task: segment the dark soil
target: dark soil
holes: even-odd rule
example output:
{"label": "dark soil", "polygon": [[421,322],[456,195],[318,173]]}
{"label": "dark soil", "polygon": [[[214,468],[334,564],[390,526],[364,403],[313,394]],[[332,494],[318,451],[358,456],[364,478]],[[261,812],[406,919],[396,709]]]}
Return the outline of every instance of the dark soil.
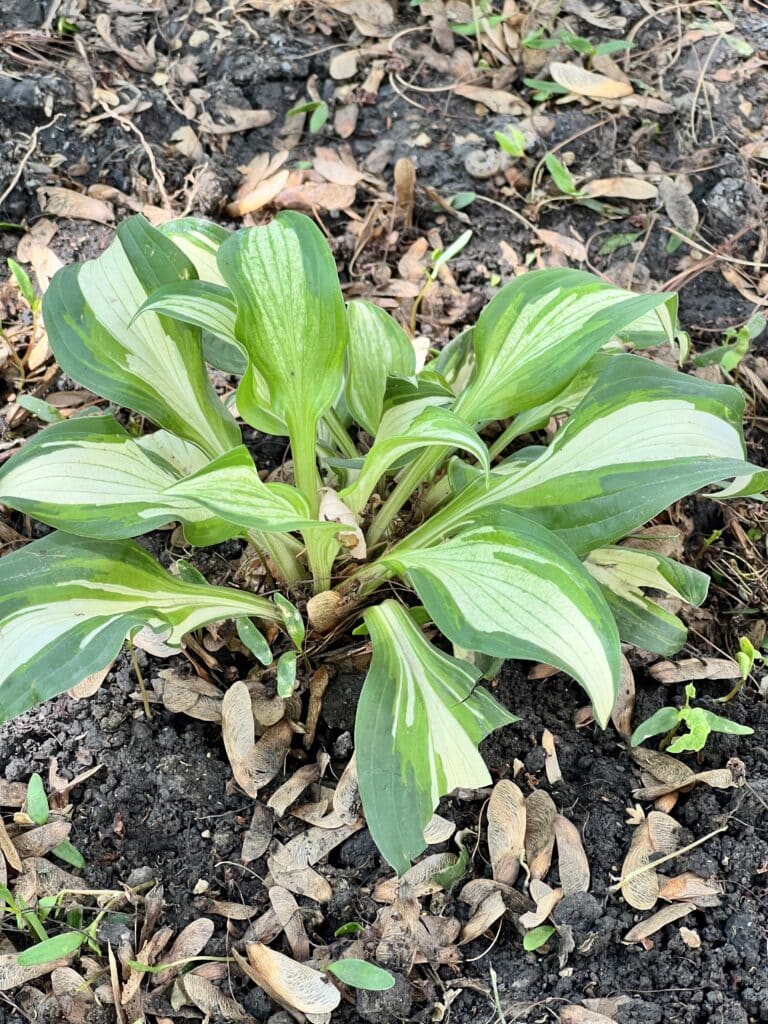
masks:
{"label": "dark soil", "polygon": [[[576,949],[561,962],[556,948],[527,954],[512,924],[472,945],[459,968],[416,968],[410,985],[339,1011],[343,1020],[426,1020],[459,989],[449,1015],[457,1024],[556,1021],[561,1006],[588,997],[627,995],[633,1000],[616,1013],[620,1024],[691,1024],[768,1021],[768,742],[768,709],[752,687],[727,706],[728,715],[755,728],[755,736],[711,739],[700,767],[721,767],[734,755],[745,763],[747,786],[725,791],[696,787],[674,811],[692,839],[729,825],[673,867],[719,878],[726,888],[720,906],[700,911],[656,934],[652,950],[620,943],[639,916],[608,890],[618,875],[633,831],[624,821],[640,776],[612,729],[574,728],[574,716],[584,696],[561,678],[530,683],[516,666],[506,666],[496,690],[521,721],[487,740],[484,751],[494,779],[509,776],[515,757],[526,764],[521,787],[547,786],[539,742],[545,726],[556,735],[563,781],[550,790],[558,806],[581,830],[592,873],[590,896],[559,905],[557,923],[571,927]],[[270,18],[241,4],[193,4],[164,0],[152,14],[131,3],[112,28],[128,51],[156,36],[157,68],[166,73],[178,61],[188,61],[197,79],[174,92],[127,64],[96,35],[95,18],[119,5],[93,0],[60,8],[77,22],[88,63],[71,39],[52,44],[35,36],[51,5],[25,0],[4,0],[0,19],[0,195],[15,173],[34,128],[45,125],[18,181],[0,208],[0,219],[30,225],[40,218],[37,189],[52,184],[80,190],[99,182],[153,204],[162,200],[144,146],[113,117],[84,125],[104,109],[93,101],[93,87],[148,104],[129,116],[151,147],[177,208],[218,218],[241,178],[238,169],[258,152],[278,147],[285,111],[304,100],[309,76],[333,109],[334,85],[329,76],[330,47],[351,44],[352,22],[341,20],[328,36],[316,30],[310,4],[286,4],[291,16]],[[150,875],[163,883],[166,921],[177,927],[203,914],[211,897],[267,906],[263,864],[239,865],[242,836],[251,817],[250,800],[232,792],[219,729],[155,708],[153,720],[145,720],[129,663],[123,658],[96,697],[78,703],[63,696],[0,730],[0,776],[24,781],[54,758],[66,778],[99,764],[101,771],[74,792],[74,842],[86,855],[88,886],[109,888]],[[471,189],[508,205],[543,227],[587,240],[592,268],[643,289],[674,281],[681,297],[680,317],[698,350],[719,342],[723,329],[745,323],[756,307],[725,279],[716,260],[701,273],[687,247],[668,254],[664,209],[622,200],[628,212],[613,220],[567,201],[531,208],[503,188],[504,180],[477,181],[464,170],[468,152],[493,144],[493,133],[515,119],[500,115],[477,116],[471,103],[449,92],[408,94],[424,107],[409,104],[386,77],[375,101],[360,95],[357,129],[347,141],[359,165],[376,150],[378,172],[391,189],[394,162],[403,155],[415,160],[418,182],[446,198]],[[626,159],[690,177],[705,244],[737,259],[763,259],[765,164],[745,159],[740,149],[763,125],[768,87],[761,69],[741,75],[737,50],[720,44],[708,64],[710,109],[690,134],[690,109],[699,73],[713,42],[709,36],[688,48],[664,78],[665,98],[677,111],[663,116],[637,109],[617,118],[592,106],[547,106],[553,129],[532,153],[536,160],[565,139],[579,177],[606,177],[626,173]],[[700,500],[673,509],[672,520],[690,529],[690,554],[716,573],[711,599],[688,650],[704,656],[735,649],[737,638],[766,616],[765,594],[745,571],[731,514]],[[511,273],[498,247],[503,240],[523,257],[537,244],[529,230],[500,207],[478,200],[468,209],[474,238],[452,266],[460,288],[472,297],[462,317],[469,322],[492,293],[491,276]],[[464,229],[419,192],[414,225],[392,240],[373,239],[348,272],[354,241],[343,214],[323,216],[344,277],[358,294],[371,293],[383,263],[394,268],[410,243],[435,226],[448,241]],[[323,946],[345,920],[372,921],[371,885],[385,870],[365,830],[330,855],[334,898],[310,937]],[[179,105],[194,86],[206,89],[205,108],[215,116],[223,106],[273,109],[276,120],[263,129],[201,138],[207,171],[196,194],[189,185],[198,163],[171,149],[171,135],[185,123]],[[327,692],[318,746],[332,755],[336,775],[344,769],[360,676],[338,675]],[[111,227],[63,219],[50,246],[64,262],[94,256],[109,242]],[[653,52],[675,40],[674,14],[646,22],[636,40],[650,82]],[[405,47],[386,65],[425,89],[446,84]],[[640,674],[636,723],[680,695],[679,688],[658,687]],[[750,404],[749,430],[753,461],[766,464],[766,410]],[[768,43],[764,15],[738,11],[737,30],[757,51]],[[236,995],[259,1022],[275,1011],[262,992],[233,978]],[[483,803],[452,800],[440,809],[461,827],[477,827]],[[645,246],[597,255],[607,237],[648,228]],[[331,120],[316,137],[305,136],[290,159],[311,159],[316,144],[339,146]],[[440,340],[459,329],[462,319],[425,319],[420,329]],[[766,525],[756,505],[739,503],[736,522],[748,526]],[[206,953],[225,954],[231,941],[221,920]],[[610,6],[637,23],[647,8],[629,2]],[[0,234],[0,257],[14,256],[19,233]],[[701,948],[683,945],[679,924],[698,931]],[[764,372],[765,334],[747,365]],[[479,877],[490,873],[482,843],[472,866]],[[574,17],[573,25],[594,41],[606,35]],[[8,1005],[0,1021],[19,1024],[25,1016]],[[405,8],[403,28],[420,24],[414,9]],[[704,538],[722,527],[723,537],[702,552]],[[148,681],[163,664],[142,660]],[[707,683],[699,689],[707,700],[723,690]],[[490,968],[498,975],[499,1006],[492,995]],[[209,40],[193,46],[189,37],[202,28]],[[519,74],[510,87],[528,96]]]}

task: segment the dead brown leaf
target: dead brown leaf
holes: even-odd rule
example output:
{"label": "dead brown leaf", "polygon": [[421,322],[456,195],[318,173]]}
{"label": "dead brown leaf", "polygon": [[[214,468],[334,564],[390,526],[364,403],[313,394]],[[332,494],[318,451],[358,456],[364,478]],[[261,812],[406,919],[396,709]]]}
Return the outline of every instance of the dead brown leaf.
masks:
{"label": "dead brown leaf", "polygon": [[633,93],[632,85],[609,78],[603,75],[588,71],[576,64],[569,64],[553,61],[549,67],[550,73],[554,81],[574,94],[594,99],[612,100],[628,96]]}
{"label": "dead brown leaf", "polygon": [[378,962],[408,975],[415,959],[416,951],[416,935],[421,909],[413,889],[407,882],[400,887],[393,904],[381,910],[376,921],[380,936],[375,955]]}
{"label": "dead brown leaf", "polygon": [[504,90],[463,84],[455,87],[454,94],[483,106],[494,113],[512,116],[527,116],[530,112],[530,108],[517,94]]}
{"label": "dead brown leaf", "polygon": [[626,944],[637,942],[643,943],[663,927],[693,912],[696,908],[693,903],[686,902],[679,904],[671,904],[662,908],[654,914],[640,922],[626,933],[622,940]]}
{"label": "dead brown leaf", "polygon": [[635,830],[631,841],[630,848],[622,867],[620,888],[625,901],[636,909],[649,910],[654,906],[659,896],[660,880],[658,874],[650,865],[656,854],[665,854],[673,852],[677,845],[677,836],[680,826],[673,818],[661,812],[653,811],[647,817]]}
{"label": "dead brown leaf", "polygon": [[564,893],[562,888],[554,888],[539,880],[532,880],[530,887],[530,893],[536,904],[535,909],[527,912],[519,917],[519,924],[527,930],[538,927],[548,919],[556,906],[563,897]]}
{"label": "dead brown leaf", "polygon": [[227,996],[218,988],[209,981],[193,971],[183,976],[179,983],[190,1001],[207,1016],[212,1015],[229,1020],[250,1020],[249,1016],[238,1002],[231,997]]}
{"label": "dead brown leaf", "polygon": [[733,679],[740,678],[741,673],[738,664],[729,658],[685,658],[676,662],[668,661],[658,662],[648,669],[649,674],[659,682],[665,685],[672,685],[693,680],[708,679]]}
{"label": "dead brown leaf", "polygon": [[558,815],[554,822],[554,833],[557,846],[560,881],[565,895],[570,895],[577,892],[588,892],[590,880],[590,870],[580,833],[573,823],[562,815]]}
{"label": "dead brown leaf", "polygon": [[278,1002],[291,1010],[311,1015],[331,1014],[340,1002],[340,992],[330,981],[326,975],[271,949],[261,943],[247,943],[246,948],[248,961],[236,954],[236,959],[246,975]]}
{"label": "dead brown leaf", "polygon": [[493,879],[512,886],[517,878],[524,849],[526,826],[526,806],[523,794],[517,785],[509,780],[500,780],[493,788],[487,810],[487,839]]}
{"label": "dead brown leaf", "polygon": [[264,855],[268,848],[271,841],[274,823],[274,815],[263,804],[256,802],[254,806],[253,815],[248,829],[243,837],[243,844],[241,854],[241,859],[244,864],[248,864]]}
{"label": "dead brown leaf", "polygon": [[111,223],[114,219],[114,208],[108,203],[90,196],[68,189],[52,186],[46,186],[38,189],[38,201],[42,211],[51,216],[55,216],[92,221],[99,223]]}
{"label": "dead brown leaf", "polygon": [[541,745],[545,753],[545,771],[549,785],[553,785],[562,780],[562,774],[560,769],[556,751],[555,738],[547,728],[543,729]]}
{"label": "dead brown leaf", "polygon": [[698,209],[687,193],[684,187],[678,182],[666,176],[661,179],[659,186],[659,193],[667,214],[675,227],[685,235],[692,236],[696,231],[699,221]]}
{"label": "dead brown leaf", "polygon": [[338,185],[328,182],[306,181],[300,184],[294,185],[287,184],[274,198],[275,206],[280,209],[320,209],[332,212],[346,210],[354,205],[357,190],[351,185]]}
{"label": "dead brown leaf", "polygon": [[301,795],[309,786],[320,778],[320,765],[316,763],[302,766],[284,783],[272,794],[267,803],[267,807],[271,809],[278,818],[282,817],[288,809]]}
{"label": "dead brown leaf", "polygon": [[293,895],[286,889],[280,886],[272,886],[269,891],[270,902],[289,943],[294,958],[300,962],[308,961],[310,954],[310,946],[300,909]]}
{"label": "dead brown leaf", "polygon": [[627,177],[613,177],[602,179],[595,179],[581,186],[582,191],[591,197],[620,198],[641,201],[655,199],[658,194],[658,188],[652,183],[644,179]]}
{"label": "dead brown leaf", "polygon": [[611,721],[619,734],[627,740],[632,732],[632,722],[635,700],[635,683],[633,670],[623,652],[621,658],[621,670],[618,694],[611,715]]}
{"label": "dead brown leaf", "polygon": [[526,817],[525,856],[532,878],[542,880],[549,871],[555,842],[554,823],[557,816],[557,809],[550,795],[544,790],[536,790],[526,798]]}
{"label": "dead brown leaf", "polygon": [[561,253],[573,262],[585,262],[588,258],[586,247],[580,240],[551,230],[536,228],[536,235],[544,244],[554,251]]}
{"label": "dead brown leaf", "polygon": [[342,822],[348,825],[355,825],[359,820],[361,813],[361,802],[356,769],[356,760],[353,754],[340,778],[333,796],[333,808]]}
{"label": "dead brown leaf", "polygon": [[[199,955],[204,949],[214,932],[214,922],[209,918],[203,918],[193,921],[182,930],[176,938],[168,953],[166,962],[173,963],[190,959]],[[167,969],[156,975],[156,980],[159,985],[163,985],[176,975],[181,967]]]}
{"label": "dead brown leaf", "polygon": [[715,879],[706,879],[694,872],[689,871],[673,877],[661,880],[659,898],[672,902],[686,901],[693,903],[699,908],[710,907],[719,905],[723,889],[722,885]]}

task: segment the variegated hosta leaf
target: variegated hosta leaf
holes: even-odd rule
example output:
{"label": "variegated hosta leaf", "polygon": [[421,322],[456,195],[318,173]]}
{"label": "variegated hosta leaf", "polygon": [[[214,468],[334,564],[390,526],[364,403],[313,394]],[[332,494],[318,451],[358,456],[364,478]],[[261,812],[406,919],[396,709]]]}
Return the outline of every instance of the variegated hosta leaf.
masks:
{"label": "variegated hosta leaf", "polygon": [[270,600],[233,589],[186,582],[171,575],[134,541],[101,542],[54,533],[0,559],[0,644],[4,655],[0,664],[0,719],[5,720],[70,688],[88,676],[105,668],[117,655],[127,634],[145,625],[172,646],[178,646],[185,634],[209,622],[230,617],[250,616],[278,620],[282,617]]}
{"label": "variegated hosta leaf", "polygon": [[340,496],[353,512],[359,513],[365,506],[379,481],[399,459],[412,452],[427,447],[461,448],[468,451],[479,461],[485,472],[489,473],[489,459],[486,447],[475,431],[462,420],[448,410],[432,405],[423,409],[410,423],[406,434],[392,436],[376,442],[365,457],[359,476],[352,485],[341,492]]}
{"label": "variegated hosta leaf", "polygon": [[364,618],[372,641],[371,663],[358,705],[355,728],[356,765],[363,807],[368,827],[382,855],[400,875],[425,848],[424,831],[440,798],[458,787],[479,788],[491,780],[477,745],[493,730],[517,720],[477,684],[480,673],[471,665],[443,653],[426,640],[405,609],[391,599],[366,610]]}
{"label": "variegated hosta leaf", "polygon": [[610,360],[620,353],[610,350],[597,352],[589,361],[572,379],[560,393],[546,402],[524,411],[517,415],[493,446],[492,453],[501,452],[515,439],[530,432],[544,428],[553,416],[572,412],[585,397],[596,382]]}
{"label": "variegated hosta leaf", "polygon": [[519,508],[529,509],[536,519],[561,536],[580,554],[614,541],[638,527],[682,497],[707,485],[753,471],[746,460],[741,426],[745,399],[734,387],[711,384],[636,356],[623,355],[612,358],[599,380],[543,454],[523,470],[491,485],[481,503],[499,500]]}
{"label": "variegated hosta leaf", "polygon": [[267,383],[273,411],[293,427],[293,420],[303,435],[314,432],[316,421],[330,408],[341,390],[348,331],[346,313],[333,257],[321,232],[307,216],[286,211],[265,227],[238,231],[220,247],[218,266],[237,303],[236,334],[254,366]]}
{"label": "variegated hosta leaf", "polygon": [[620,642],[615,622],[599,588],[567,546],[540,525],[504,509],[493,509],[451,539],[429,548],[395,551],[381,560],[409,580],[439,629],[457,646],[494,656],[542,661],[557,666],[577,679],[589,694],[597,720],[604,725],[615,702],[620,670]]}
{"label": "variegated hosta leaf", "polygon": [[186,280],[163,286],[151,294],[138,311],[137,316],[152,311],[212,332],[218,336],[240,347],[235,334],[236,309],[234,299],[228,288],[199,280]]}
{"label": "variegated hosta leaf", "polygon": [[25,444],[0,472],[0,502],[37,517],[40,521],[79,536],[106,540],[140,535],[176,519],[184,523],[188,540],[197,545],[217,543],[237,533],[232,524],[212,515],[204,506],[181,497],[168,497],[163,493],[179,479],[204,467],[210,460],[200,449],[163,430],[136,440],[112,416],[95,416],[72,419],[46,428]]}
{"label": "variegated hosta leaf", "polygon": [[520,453],[492,474],[490,486],[466,473],[452,475],[459,482],[471,478],[462,491],[431,520],[421,527],[415,541],[441,536],[479,511],[501,504],[521,509],[564,539],[580,555],[620,539],[684,496],[712,483],[754,473],[757,468],[744,461],[744,445],[741,427],[744,399],[734,387],[710,384],[636,356],[620,355],[613,357],[595,385],[551,443],[537,458],[520,465]]}
{"label": "variegated hosta leaf", "polygon": [[285,532],[314,528],[339,530],[334,524],[323,525],[311,517],[307,503],[302,494],[293,487],[283,484],[267,484],[262,481],[247,449],[240,445],[213,461],[197,472],[169,486],[164,493],[168,499],[185,498],[202,506],[228,522],[244,528],[267,532]]}
{"label": "variegated hosta leaf", "polygon": [[394,375],[413,378],[416,367],[414,349],[405,331],[386,311],[365,300],[353,300],[347,307],[349,334],[347,357],[346,402],[352,417],[372,435],[376,434],[382,412],[387,376]]}
{"label": "variegated hosta leaf", "polygon": [[137,317],[150,311],[203,329],[203,353],[206,361],[217,368],[239,376],[247,369],[247,358],[235,336],[234,329],[236,313],[234,299],[226,287],[201,280],[191,280],[179,282],[161,287],[150,296],[138,312]]}
{"label": "variegated hosta leaf", "polygon": [[193,264],[200,280],[218,285],[224,285],[224,281],[218,269],[217,262],[218,249],[229,236],[230,232],[214,222],[199,218],[187,217],[172,220],[160,225],[158,230],[175,244]]}
{"label": "variegated hosta leaf", "polygon": [[682,648],[687,638],[687,629],[680,619],[644,593],[644,589],[654,590],[679,599],[698,608],[706,598],[710,579],[706,574],[658,553],[621,546],[594,549],[585,559],[584,566],[599,583],[616,620],[622,640],[659,654],[674,654]]}
{"label": "variegated hosta leaf", "polygon": [[173,244],[138,215],[120,224],[114,241],[100,258],[64,268],[55,275],[43,299],[43,312],[48,336],[57,362],[76,382],[111,401],[146,415],[152,422],[193,443],[212,457],[240,443],[240,430],[213,390],[203,359],[199,329],[151,313],[132,319],[149,295],[162,286],[195,277],[195,268]]}
{"label": "variegated hosta leaf", "polygon": [[481,313],[473,332],[476,372],[467,390],[457,400],[455,411],[470,422],[507,417],[538,405],[557,395],[596,351],[650,311],[656,310],[659,341],[673,337],[677,297],[661,293],[653,295],[633,295],[580,270],[539,270],[523,275],[503,287]]}

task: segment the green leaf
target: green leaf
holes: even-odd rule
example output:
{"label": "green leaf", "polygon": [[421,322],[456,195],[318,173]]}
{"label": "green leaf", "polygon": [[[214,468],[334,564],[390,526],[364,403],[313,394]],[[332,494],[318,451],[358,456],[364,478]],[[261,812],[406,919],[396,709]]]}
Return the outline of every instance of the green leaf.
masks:
{"label": "green leaf", "polygon": [[630,743],[632,747],[639,746],[648,739],[656,735],[665,734],[675,728],[680,720],[680,710],[673,707],[663,707],[638,726],[631,735]]}
{"label": "green leaf", "polygon": [[280,656],[277,665],[277,695],[282,698],[289,698],[293,693],[296,685],[297,655],[297,651],[287,651]]}
{"label": "green leaf", "polygon": [[50,851],[52,854],[65,862],[78,869],[82,869],[86,867],[86,862],[84,856],[74,846],[69,840],[65,840]]}
{"label": "green leaf", "polygon": [[41,701],[57,695],[113,662],[128,634],[146,625],[169,645],[179,646],[185,634],[210,622],[230,617],[251,616],[279,620],[280,615],[270,600],[230,588],[187,583],[166,572],[144,549],[132,541],[98,542],[54,533],[0,559],[0,632],[4,654],[0,672],[0,717],[4,722]]}
{"label": "green leaf", "polygon": [[267,666],[273,663],[273,654],[264,636],[248,617],[236,618],[236,628],[239,639],[262,665]]}
{"label": "green leaf", "polygon": [[171,242],[141,217],[132,217],[118,226],[116,238],[99,259],[63,268],[54,277],[43,299],[43,313],[52,351],[63,370],[83,386],[115,403],[146,415],[154,423],[195,444],[212,457],[240,442],[240,429],[214,392],[204,364],[199,330],[150,312],[130,322],[149,295],[164,285],[195,277],[195,268]]}
{"label": "green leaf", "polygon": [[305,635],[305,625],[300,613],[293,603],[291,602],[280,593],[276,593],[273,599],[277,607],[281,610],[282,616],[282,620],[287,632],[297,651],[301,652]]}
{"label": "green leaf", "polygon": [[339,493],[339,497],[357,514],[364,508],[376,486],[397,460],[414,451],[427,447],[461,448],[470,452],[480,463],[487,475],[490,468],[488,453],[485,445],[474,430],[452,412],[434,405],[428,405],[407,424],[407,432],[376,441],[365,457],[360,473],[354,483]]}
{"label": "green leaf", "polygon": [[699,751],[704,748],[711,730],[703,709],[685,707],[678,712],[678,718],[685,722],[688,732],[681,735],[667,748],[670,753],[679,753],[687,751]]}
{"label": "green leaf", "polygon": [[346,958],[328,965],[327,970],[348,986],[369,991],[384,991],[392,988],[395,984],[395,978],[387,971],[362,959]]}
{"label": "green leaf", "polygon": [[357,935],[365,931],[364,926],[358,922],[354,921],[350,921],[345,923],[334,931],[334,937],[338,938],[350,935]]}
{"label": "green leaf", "polygon": [[85,934],[77,932],[67,932],[43,941],[18,954],[16,958],[18,965],[26,967],[31,966],[43,965],[59,959],[67,958],[74,954],[82,945],[86,938]]}
{"label": "green leaf", "polygon": [[598,254],[604,256],[611,255],[616,251],[633,243],[640,237],[641,232],[626,232],[610,235],[598,250]]}
{"label": "green leaf", "polygon": [[473,232],[468,229],[463,232],[451,243],[444,249],[438,249],[434,250],[431,256],[431,267],[428,275],[434,280],[440,267],[448,263],[464,249],[471,239]]}
{"label": "green leaf", "polygon": [[74,535],[103,539],[125,538],[142,534],[177,519],[185,524],[188,538],[195,544],[218,543],[236,533],[231,524],[215,517],[205,507],[180,495],[169,496],[166,491],[183,477],[205,466],[209,460],[199,448],[163,430],[136,440],[112,416],[89,416],[70,419],[39,432],[0,470],[0,501]]}
{"label": "green leaf", "polygon": [[752,735],[755,731],[750,727],[739,724],[705,709],[695,709],[701,711],[710,731],[715,732],[734,735]]}
{"label": "green leaf", "polygon": [[574,270],[542,270],[523,275],[503,287],[481,313],[472,335],[477,367],[471,383],[455,404],[454,411],[470,422],[505,418],[539,405],[559,394],[599,348],[649,311],[656,310],[659,337],[672,336],[677,299],[664,293],[636,296],[606,283],[589,274]]}
{"label": "green leaf", "polygon": [[218,269],[217,262],[217,254],[221,245],[230,235],[230,231],[215,223],[201,218],[187,217],[168,221],[158,227],[159,232],[169,238],[194,266],[199,280],[221,285],[225,283]]}
{"label": "green leaf", "polygon": [[412,378],[416,373],[415,353],[409,338],[394,318],[379,307],[364,300],[353,300],[347,307],[349,334],[347,358],[346,402],[352,417],[374,437],[382,415],[387,376],[396,375]]}
{"label": "green leaf", "polygon": [[341,388],[348,331],[346,313],[333,257],[323,235],[308,216],[286,211],[265,227],[237,231],[220,247],[218,265],[237,302],[236,336],[267,383],[274,411],[289,423],[299,416],[315,422],[332,406]]}
{"label": "green leaf", "polygon": [[13,259],[8,257],[7,264],[9,269],[23,297],[31,309],[35,310],[40,305],[40,300],[36,295],[30,278],[26,271]]}
{"label": "green leaf", "polygon": [[41,776],[35,772],[29,779],[27,791],[27,813],[34,823],[39,826],[45,825],[48,821],[50,812],[48,799],[43,784]]}
{"label": "green leaf", "polygon": [[620,539],[687,494],[704,487],[755,470],[746,461],[741,426],[745,400],[736,388],[708,383],[637,356],[619,355],[611,359],[598,381],[542,455],[516,473],[495,481],[485,491],[476,483],[456,500],[463,505],[489,505],[500,501],[525,511],[564,539],[579,554]]}
{"label": "green leaf", "polygon": [[523,940],[523,946],[525,950],[529,952],[537,950],[545,945],[556,931],[555,927],[548,925],[541,925],[525,933]]}
{"label": "green leaf", "polygon": [[191,475],[167,487],[164,493],[166,499],[186,498],[208,509],[228,522],[244,528],[270,532],[282,532],[322,526],[310,516],[306,501],[294,487],[282,484],[267,484],[262,481],[246,446],[237,446]]}
{"label": "green leaf", "polygon": [[[330,409],[341,391],[348,334],[347,319],[335,263],[327,242],[312,220],[295,212],[283,212],[267,226],[237,232],[222,245],[218,255],[219,268],[237,301],[236,333],[256,373],[267,383],[270,411],[285,420],[290,438],[296,486],[306,499],[312,514],[317,513],[319,485],[316,456],[317,426],[321,417]],[[311,572],[316,585],[326,585],[327,567],[321,558],[319,535],[310,531],[304,535]],[[254,399],[258,384],[247,374],[238,392],[239,413],[250,422],[251,410],[248,400]]]}
{"label": "green leaf", "polygon": [[202,328],[240,347],[235,334],[236,309],[234,299],[228,288],[200,280],[181,280],[161,287],[152,293],[136,312],[134,321],[148,312],[155,312],[187,324]]}
{"label": "green leaf", "polygon": [[597,720],[605,725],[613,706],[618,687],[620,646],[616,625],[599,588],[564,542],[532,521],[498,508],[478,517],[462,533],[434,547],[396,551],[382,557],[382,562],[408,579],[444,636],[460,647],[498,657],[541,661],[556,666],[576,678],[589,694]]}
{"label": "green leaf", "polygon": [[642,590],[651,589],[682,600],[698,608],[706,599],[709,583],[708,575],[655,552],[620,546],[598,549],[589,553],[584,562],[585,567],[600,584],[617,622],[622,641],[665,655],[675,654],[687,640],[687,629],[679,618],[660,606]]}
{"label": "green leaf", "polygon": [[552,153],[547,153],[544,158],[544,162],[555,184],[561,193],[570,196],[576,196],[580,195],[580,191],[576,187],[575,182],[567,167]]}
{"label": "green leaf", "polygon": [[372,659],[358,705],[355,727],[356,761],[362,802],[369,830],[384,858],[401,875],[425,848],[424,829],[441,797],[458,787],[478,788],[490,783],[490,775],[476,746],[493,730],[516,720],[476,683],[480,673],[467,663],[447,655],[428,642],[404,608],[391,599],[366,610],[364,616],[372,641]]}
{"label": "green leaf", "polygon": [[163,286],[153,293],[137,312],[136,317],[151,311],[202,329],[203,354],[206,361],[218,369],[240,376],[246,372],[248,365],[246,356],[234,333],[236,315],[235,302],[229,290],[224,286],[201,280],[189,280]]}
{"label": "green leaf", "polygon": [[62,422],[65,418],[59,410],[51,404],[41,399],[29,394],[24,393],[17,395],[16,404],[22,408],[30,412],[43,422],[49,423]]}

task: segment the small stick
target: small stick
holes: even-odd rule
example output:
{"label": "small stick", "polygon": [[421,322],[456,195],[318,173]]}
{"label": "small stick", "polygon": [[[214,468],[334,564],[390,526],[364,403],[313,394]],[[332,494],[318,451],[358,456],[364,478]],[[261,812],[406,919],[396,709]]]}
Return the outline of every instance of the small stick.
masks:
{"label": "small stick", "polygon": [[150,704],[143,676],[137,659],[135,647],[130,637],[128,641],[132,665],[137,678],[144,708],[145,716],[148,721],[152,719]]}
{"label": "small stick", "polygon": [[626,876],[622,877],[617,883],[609,888],[608,892],[612,894],[620,890],[623,884],[630,880],[671,860],[683,855],[719,834],[728,830],[728,824],[726,823],[713,831],[678,850],[661,857],[637,868],[632,871]]}

